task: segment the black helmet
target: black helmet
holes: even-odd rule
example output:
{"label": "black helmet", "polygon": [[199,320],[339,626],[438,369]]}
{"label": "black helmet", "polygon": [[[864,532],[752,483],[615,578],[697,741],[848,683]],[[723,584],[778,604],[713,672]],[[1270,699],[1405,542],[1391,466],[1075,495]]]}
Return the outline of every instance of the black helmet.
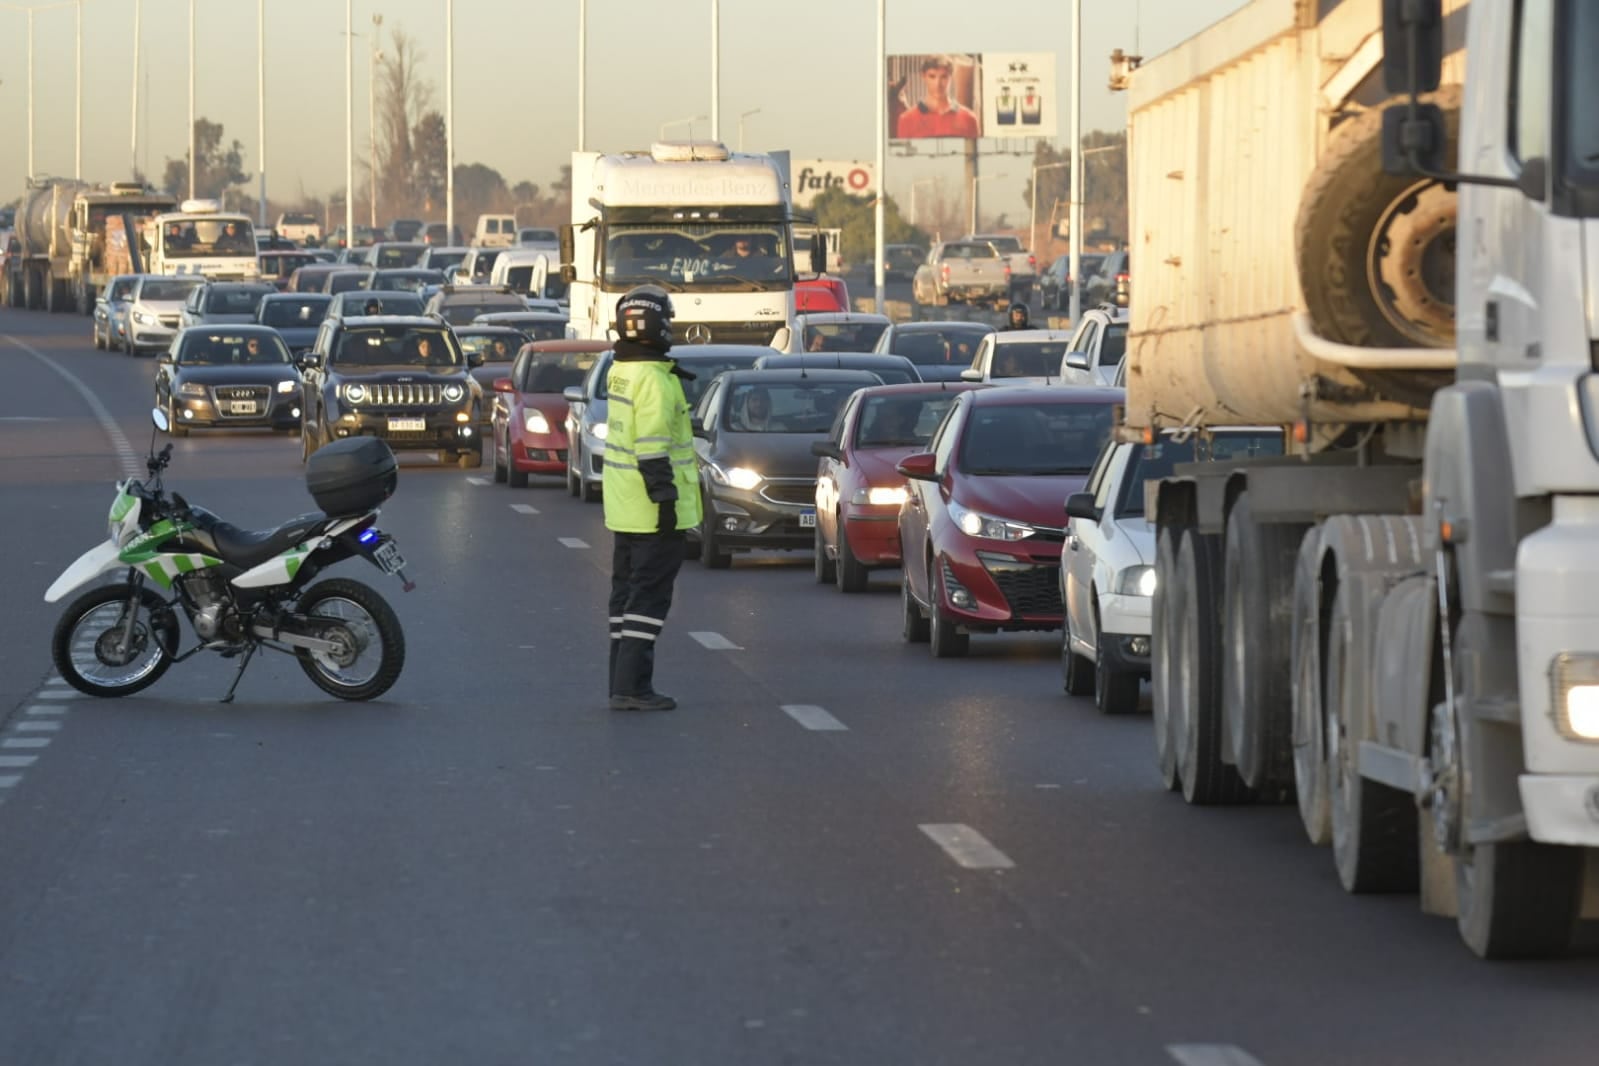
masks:
{"label": "black helmet", "polygon": [[674,312],[669,294],[661,286],[643,285],[634,288],[625,294],[617,303],[615,328],[620,337],[663,352],[669,350],[673,341],[671,322]]}
{"label": "black helmet", "polygon": [[1015,302],[1009,306],[1009,320],[1011,325],[1027,325],[1030,321],[1029,309],[1025,303]]}

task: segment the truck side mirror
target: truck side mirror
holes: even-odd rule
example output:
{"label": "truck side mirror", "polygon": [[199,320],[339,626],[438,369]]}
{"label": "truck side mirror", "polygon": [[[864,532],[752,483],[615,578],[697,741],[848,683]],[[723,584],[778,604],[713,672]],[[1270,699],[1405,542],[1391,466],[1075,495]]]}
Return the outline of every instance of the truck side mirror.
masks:
{"label": "truck side mirror", "polygon": [[1436,90],[1440,86],[1443,54],[1443,21],[1441,0],[1383,0],[1383,68],[1385,88],[1389,94],[1420,94]]}
{"label": "truck side mirror", "polygon": [[810,273],[819,275],[826,271],[826,258],[823,234],[817,233],[812,236],[810,251]]}
{"label": "truck side mirror", "polygon": [[558,236],[560,265],[560,276],[565,283],[570,284],[576,279],[575,260],[575,236],[573,226],[569,224],[564,224],[560,227]]}

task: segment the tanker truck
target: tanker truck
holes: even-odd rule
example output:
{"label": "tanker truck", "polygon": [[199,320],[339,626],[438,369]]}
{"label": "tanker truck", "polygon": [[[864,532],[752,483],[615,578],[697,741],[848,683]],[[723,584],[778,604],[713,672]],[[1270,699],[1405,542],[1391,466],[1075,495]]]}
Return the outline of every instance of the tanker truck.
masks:
{"label": "tanker truck", "polygon": [[140,237],[154,215],[171,209],[176,200],[136,182],[114,183],[107,188],[69,180],[45,180],[31,186],[16,217],[15,231],[21,252],[8,261],[7,276],[0,281],[9,306],[58,311],[71,309],[90,314],[98,292],[112,275],[142,272]]}
{"label": "tanker truck", "polygon": [[1188,464],[1145,490],[1158,535],[1152,659],[1154,748],[1161,781],[1194,805],[1292,802],[1312,844],[1327,846],[1347,892],[1418,892],[1423,912],[1454,918],[1462,941],[1480,958],[1559,954],[1599,908],[1599,354],[1599,117],[1590,58],[1599,47],[1599,3],[1390,0],[1386,27],[1382,0],[1257,0],[1129,76],[1131,233],[1141,275],[1131,309],[1123,438],[1154,444],[1165,429],[1204,436],[1225,426],[1280,425],[1289,454],[1273,459]]}

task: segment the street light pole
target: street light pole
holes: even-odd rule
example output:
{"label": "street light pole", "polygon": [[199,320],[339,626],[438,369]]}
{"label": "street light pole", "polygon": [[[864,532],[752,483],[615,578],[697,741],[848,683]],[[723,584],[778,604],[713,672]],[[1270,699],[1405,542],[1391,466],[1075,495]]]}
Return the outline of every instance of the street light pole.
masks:
{"label": "street light pole", "polygon": [[1071,185],[1069,207],[1069,266],[1071,277],[1071,289],[1069,307],[1070,324],[1075,328],[1079,321],[1081,312],[1081,279],[1080,274],[1082,243],[1082,189],[1083,179],[1081,129],[1082,65],[1081,26],[1081,0],[1073,0],[1072,11],[1073,85],[1071,129]]}
{"label": "street light pole", "polygon": [[133,65],[131,100],[130,140],[131,164],[130,176],[138,173],[139,107],[139,76],[141,45],[142,0],[135,0],[133,40]]}
{"label": "street light pole", "polygon": [[35,174],[34,133],[34,22],[35,14],[31,7],[27,13],[27,70],[28,90],[27,145],[28,173],[27,177],[31,181]]}
{"label": "street light pole", "polygon": [[453,37],[454,21],[453,16],[454,0],[446,0],[446,221],[447,241],[453,242],[455,238],[454,171],[455,146],[454,135],[455,131],[453,105]]}
{"label": "street light pole", "polygon": [[345,242],[347,248],[354,248],[353,177],[353,155],[354,151],[353,126],[353,39],[352,0],[346,0],[346,131]]}
{"label": "street light pole", "polygon": [[874,312],[880,315],[884,313],[886,277],[884,260],[886,233],[886,143],[887,139],[886,52],[886,0],[877,0],[876,76],[876,127],[875,131],[876,179],[877,185],[874,208]]}
{"label": "street light pole", "polygon": [[258,165],[259,183],[258,206],[258,226],[263,229],[268,226],[268,214],[266,180],[266,152],[265,129],[266,102],[265,87],[265,62],[264,47],[265,41],[264,0],[258,0]]}
{"label": "street light pole", "polygon": [[971,182],[970,192],[971,206],[970,233],[975,234],[979,232],[978,221],[979,223],[977,193],[979,183],[983,180],[988,180],[994,178],[1007,178],[1007,174],[994,174],[992,175],[974,175]]}
{"label": "street light pole", "polygon": [[189,51],[188,96],[189,152],[188,170],[189,198],[193,199],[196,194],[196,182],[197,162],[195,122],[195,0],[189,0],[189,24],[188,45]]}
{"label": "street light pole", "polygon": [[712,80],[710,117],[712,141],[720,142],[720,84],[721,80],[720,59],[720,0],[711,0],[711,48],[712,52],[711,63]]}
{"label": "street light pole", "polygon": [[374,14],[372,18],[373,32],[369,70],[369,224],[375,231],[377,218],[376,181],[376,139],[377,133],[375,103],[376,77],[376,64],[381,58],[381,52],[379,48],[379,36],[383,18],[382,14]]}
{"label": "street light pole", "polygon": [[761,108],[757,108],[741,113],[739,117],[738,151],[742,153],[745,149],[744,124],[745,119],[755,115],[761,113]]}
{"label": "street light pole", "polygon": [[586,56],[587,24],[587,0],[579,0],[579,13],[577,55],[578,70],[577,103],[578,110],[576,147],[578,151],[585,151],[586,103]]}
{"label": "street light pole", "polygon": [[82,0],[77,0],[75,8],[75,78],[76,82],[75,125],[75,179],[81,181],[83,176],[82,163],[83,87],[82,42]]}
{"label": "street light pole", "polygon": [[1030,220],[1029,238],[1032,249],[1036,255],[1040,251],[1036,228],[1036,217],[1038,182],[1038,177],[1041,172],[1048,170],[1075,166],[1076,153],[1071,160],[1034,166],[1032,170]]}
{"label": "street light pole", "polygon": [[699,121],[705,121],[708,117],[704,115],[700,115],[688,118],[676,119],[660,124],[659,140],[665,141],[668,129],[674,126],[687,124],[690,128],[690,140],[692,140],[692,128],[693,124]]}

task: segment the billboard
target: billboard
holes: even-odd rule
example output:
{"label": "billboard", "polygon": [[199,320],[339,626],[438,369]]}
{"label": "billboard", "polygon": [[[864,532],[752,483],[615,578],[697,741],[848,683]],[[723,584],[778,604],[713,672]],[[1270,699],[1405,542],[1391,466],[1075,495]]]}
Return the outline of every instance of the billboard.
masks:
{"label": "billboard", "polygon": [[817,195],[829,189],[836,188],[855,196],[873,197],[876,193],[875,164],[866,162],[827,160],[792,160],[791,167],[793,203],[796,208],[809,209]]}
{"label": "billboard", "polygon": [[888,129],[890,139],[901,140],[947,137],[971,140],[981,137],[1004,138],[1054,137],[1057,133],[1055,115],[1054,57],[1052,53],[921,53],[888,56]]}

